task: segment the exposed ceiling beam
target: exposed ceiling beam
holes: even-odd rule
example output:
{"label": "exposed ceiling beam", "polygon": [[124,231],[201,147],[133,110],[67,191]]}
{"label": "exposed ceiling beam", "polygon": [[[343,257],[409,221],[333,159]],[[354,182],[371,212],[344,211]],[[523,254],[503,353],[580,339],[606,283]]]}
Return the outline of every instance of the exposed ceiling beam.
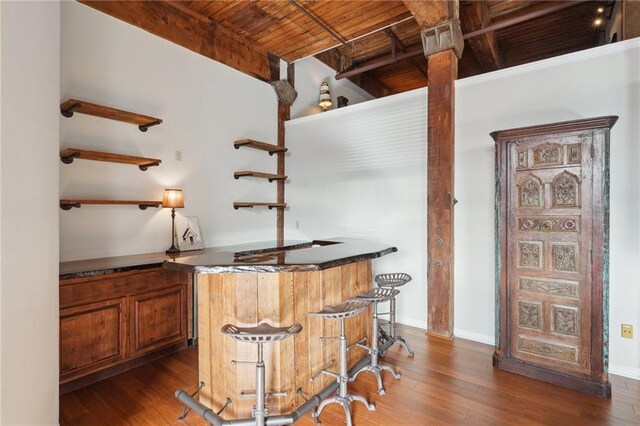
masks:
{"label": "exposed ceiling beam", "polygon": [[[348,79],[349,80],[374,97],[379,98],[393,94],[392,91],[378,80],[364,73],[360,73],[360,74]],[[315,56],[316,58],[335,70],[338,71],[349,65],[352,60],[336,49],[321,53]]]}
{"label": "exposed ceiling beam", "polygon": [[455,18],[458,16],[457,12],[458,8],[454,1],[440,0],[424,1],[426,0],[403,0],[404,3],[411,12],[419,26],[422,28],[429,28],[446,21],[451,18]]}
{"label": "exposed ceiling beam", "polygon": [[[405,53],[409,52],[406,45],[400,40],[392,28],[386,28],[385,32],[391,39],[394,44],[401,49]],[[415,66],[424,76],[428,81],[428,77],[424,63],[421,64],[416,58],[415,56],[410,59]]]}
{"label": "exposed ceiling beam", "polygon": [[[465,40],[531,20],[580,4],[588,0],[571,0],[560,2],[550,2],[540,5],[536,5],[513,14],[509,14],[502,19],[486,27],[463,35]],[[401,55],[397,55],[395,59],[393,57],[379,60],[368,64],[364,66],[356,68],[340,73],[335,76],[336,79],[349,78],[364,72],[370,71],[384,66],[393,64],[401,60],[424,54],[423,49],[415,49]],[[423,6],[432,4],[431,2],[427,2],[415,1]],[[405,0],[405,3],[412,3],[412,1]]]}
{"label": "exposed ceiling beam", "polygon": [[154,1],[92,1],[78,0],[83,4],[135,26],[174,43],[264,81],[271,81],[270,58],[274,56],[264,49],[225,29],[208,18],[201,15],[178,2]]}
{"label": "exposed ceiling beam", "polygon": [[345,39],[332,28],[328,24],[324,23],[321,19],[300,5],[294,0],[288,0],[289,3],[306,16],[312,21],[344,46],[348,46],[347,40]]}
{"label": "exposed ceiling beam", "polygon": [[[490,71],[494,71],[503,67],[502,59],[495,32],[487,32],[476,37],[468,39],[467,43],[473,52],[482,70],[486,72]],[[490,19],[487,2],[486,0],[461,1],[460,5],[461,27],[463,32],[468,33],[484,28],[490,25]]]}

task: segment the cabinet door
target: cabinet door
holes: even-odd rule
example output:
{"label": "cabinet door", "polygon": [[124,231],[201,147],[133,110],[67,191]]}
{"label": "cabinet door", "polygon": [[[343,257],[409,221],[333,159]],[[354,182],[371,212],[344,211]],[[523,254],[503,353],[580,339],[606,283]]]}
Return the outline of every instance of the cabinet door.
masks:
{"label": "cabinet door", "polygon": [[509,187],[508,220],[508,285],[510,309],[510,333],[512,356],[542,366],[562,371],[586,374],[590,373],[591,267],[592,201],[591,148],[591,131],[569,135],[536,137],[509,144],[511,183]]}
{"label": "cabinet door", "polygon": [[115,299],[68,308],[60,311],[60,366],[61,382],[65,382],[71,379],[115,364],[125,359],[127,355],[126,335],[127,331],[125,310],[126,297]]}
{"label": "cabinet door", "polygon": [[167,345],[187,338],[187,332],[186,285],[181,285],[136,295],[130,298],[131,342],[131,356],[137,356]]}

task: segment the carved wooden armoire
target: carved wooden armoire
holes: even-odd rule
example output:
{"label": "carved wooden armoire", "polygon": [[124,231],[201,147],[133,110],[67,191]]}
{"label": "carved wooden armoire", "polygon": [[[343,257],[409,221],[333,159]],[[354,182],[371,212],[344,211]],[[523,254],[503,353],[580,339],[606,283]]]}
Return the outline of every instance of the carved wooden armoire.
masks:
{"label": "carved wooden armoire", "polygon": [[570,388],[609,398],[611,392],[607,373],[608,351],[609,177],[609,132],[618,117],[609,116],[492,132],[496,147],[496,281],[497,288],[496,349],[493,361],[495,367]]}

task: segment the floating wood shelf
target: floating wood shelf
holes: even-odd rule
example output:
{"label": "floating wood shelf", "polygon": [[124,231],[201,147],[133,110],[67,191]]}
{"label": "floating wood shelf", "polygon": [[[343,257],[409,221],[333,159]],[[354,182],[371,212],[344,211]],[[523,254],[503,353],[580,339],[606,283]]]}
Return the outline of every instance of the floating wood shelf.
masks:
{"label": "floating wood shelf", "polygon": [[271,144],[250,139],[242,139],[234,142],[234,148],[238,149],[243,146],[260,150],[267,151],[271,156],[275,153],[284,153],[288,151],[287,147],[282,147],[275,145]]}
{"label": "floating wood shelf", "polygon": [[113,153],[85,150],[74,148],[68,148],[60,152],[61,161],[66,164],[71,164],[75,158],[81,159],[117,163],[137,165],[142,171],[146,171],[150,167],[161,165],[161,161],[160,159],[123,155]]}
{"label": "floating wood shelf", "polygon": [[162,120],[158,118],[143,115],[113,108],[74,99],[70,99],[60,105],[62,115],[68,118],[73,116],[74,112],[105,118],[137,125],[142,132],[146,132],[149,127],[161,124]]}
{"label": "floating wood shelf", "polygon": [[263,207],[268,207],[269,209],[278,208],[286,208],[287,204],[285,203],[276,203],[254,202],[234,202],[234,209],[245,208],[253,208],[254,206]]}
{"label": "floating wood shelf", "polygon": [[245,177],[250,176],[254,177],[268,179],[270,183],[276,180],[286,180],[289,176],[283,175],[266,173],[254,171],[239,171],[234,173],[235,180],[241,177]]}
{"label": "floating wood shelf", "polygon": [[154,207],[156,208],[162,205],[162,201],[143,201],[121,200],[107,200],[85,199],[64,199],[60,201],[60,207],[64,210],[69,210],[72,208],[80,208],[82,204],[101,205],[137,205],[141,210],[145,210],[149,207]]}

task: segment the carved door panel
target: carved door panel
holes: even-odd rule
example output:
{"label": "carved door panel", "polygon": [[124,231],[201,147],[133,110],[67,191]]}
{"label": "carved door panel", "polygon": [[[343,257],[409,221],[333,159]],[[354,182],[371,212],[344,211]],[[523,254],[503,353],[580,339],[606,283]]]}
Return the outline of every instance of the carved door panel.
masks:
{"label": "carved door panel", "polygon": [[509,168],[507,230],[509,243],[507,260],[509,304],[510,313],[509,336],[512,356],[544,367],[585,374],[590,372],[591,264],[592,197],[591,156],[592,131],[558,136],[541,136],[517,139],[508,144]]}

